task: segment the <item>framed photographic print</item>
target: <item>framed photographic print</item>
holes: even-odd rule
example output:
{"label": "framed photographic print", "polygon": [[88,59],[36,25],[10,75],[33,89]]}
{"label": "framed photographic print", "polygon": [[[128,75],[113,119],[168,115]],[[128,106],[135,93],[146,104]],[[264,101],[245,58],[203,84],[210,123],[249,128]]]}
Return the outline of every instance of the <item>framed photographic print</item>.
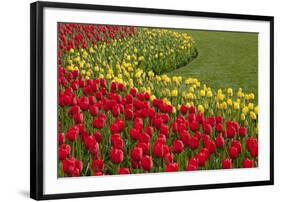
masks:
{"label": "framed photographic print", "polygon": [[273,84],[274,18],[270,16],[247,15],[110,6],[47,2],[36,2],[31,4],[31,172],[30,186],[31,198],[38,200],[79,197],[192,190],[245,186],[273,185]]}

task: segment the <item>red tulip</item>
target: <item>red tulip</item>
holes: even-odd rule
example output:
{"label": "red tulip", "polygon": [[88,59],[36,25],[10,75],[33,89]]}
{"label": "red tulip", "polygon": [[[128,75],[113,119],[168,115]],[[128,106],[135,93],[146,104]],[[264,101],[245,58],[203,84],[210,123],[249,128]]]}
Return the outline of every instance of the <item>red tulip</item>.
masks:
{"label": "red tulip", "polygon": [[123,132],[125,125],[124,121],[120,120],[117,120],[115,124],[116,124],[118,128],[118,132],[120,133]]}
{"label": "red tulip", "polygon": [[243,161],[243,168],[252,168],[253,166],[253,161],[247,158],[246,157]]}
{"label": "red tulip", "polygon": [[83,111],[87,110],[89,106],[89,101],[88,97],[83,97],[78,99],[78,104]]}
{"label": "red tulip", "polygon": [[176,154],[177,153],[181,153],[184,149],[184,145],[182,141],[180,140],[175,140],[173,144],[173,148]]}
{"label": "red tulip", "polygon": [[92,167],[93,172],[97,173],[98,172],[103,172],[104,167],[104,163],[103,160],[99,159],[96,159],[95,161],[94,159],[91,165],[91,169]]}
{"label": "red tulip", "polygon": [[126,119],[128,120],[132,120],[134,115],[133,112],[133,110],[129,108],[127,108],[126,107],[125,112],[124,114]]}
{"label": "red tulip", "polygon": [[138,142],[136,146],[139,147],[141,147],[143,151],[143,155],[145,155],[149,153],[150,148],[150,144],[149,143],[139,142]]}
{"label": "red tulip", "polygon": [[125,88],[124,84],[120,83],[118,85],[118,90],[122,92],[122,90],[123,92]]}
{"label": "red tulip", "polygon": [[153,166],[153,162],[151,156],[144,156],[141,161],[141,165],[144,171],[149,171],[151,170]]}
{"label": "red tulip", "polygon": [[110,130],[111,134],[114,134],[119,132],[119,128],[118,128],[117,124],[114,123],[110,125]]}
{"label": "red tulip", "polygon": [[216,130],[216,132],[221,133],[219,132],[223,132],[224,129],[222,124],[220,123],[218,123],[215,128]]}
{"label": "red tulip", "polygon": [[59,160],[63,160],[67,158],[67,157],[70,153],[71,151],[71,147],[69,145],[65,144],[64,144],[60,146],[58,150],[58,154]]}
{"label": "red tulip", "polygon": [[120,107],[117,105],[115,105],[113,106],[111,111],[113,116],[116,117],[118,117],[120,114]]}
{"label": "red tulip", "polygon": [[143,157],[143,149],[140,147],[134,147],[131,152],[131,158],[135,161],[140,161]]}
{"label": "red tulip", "polygon": [[190,135],[187,130],[186,132],[184,129],[184,131],[180,132],[180,138],[186,147],[187,146],[189,145]]}
{"label": "red tulip", "polygon": [[198,161],[198,165],[204,167],[205,165],[205,163],[207,159],[207,154],[204,152],[199,152],[196,156],[196,157]]}
{"label": "red tulip", "polygon": [[232,160],[230,159],[224,159],[222,162],[222,168],[225,169],[231,169],[232,167]]}
{"label": "red tulip", "polygon": [[187,111],[188,111],[188,107],[184,105],[181,105],[180,110],[181,114],[186,115]]}
{"label": "red tulip", "polygon": [[76,124],[82,123],[84,120],[84,118],[83,113],[77,113],[73,115],[73,118]]}
{"label": "red tulip", "polygon": [[168,153],[164,154],[164,160],[166,164],[172,163],[173,161],[173,154],[171,153]]}
{"label": "red tulip", "polygon": [[198,169],[198,162],[197,158],[194,157],[190,159],[187,164],[186,171],[194,171]]}
{"label": "red tulip", "polygon": [[129,168],[120,168],[119,170],[118,168],[118,173],[119,175],[130,174],[130,172]]}
{"label": "red tulip", "polygon": [[134,128],[133,127],[130,131],[130,136],[133,140],[137,140],[139,137],[139,130],[138,130]]}
{"label": "red tulip", "polygon": [[228,128],[227,126],[227,130],[226,133],[228,138],[232,138],[236,135],[236,131],[234,127],[233,126],[229,126]]}
{"label": "red tulip", "polygon": [[89,111],[90,113],[93,117],[98,115],[99,111],[99,109],[96,105],[92,105],[89,107]]}
{"label": "red tulip", "polygon": [[240,137],[245,137],[247,133],[247,128],[245,127],[240,127],[239,129],[239,133]]}
{"label": "red tulip", "polygon": [[137,161],[131,160],[131,164],[133,169],[140,169],[141,167],[141,161]]}
{"label": "red tulip", "polygon": [[189,113],[193,114],[194,112],[195,114],[196,110],[194,106],[190,106],[192,107],[189,107]]}
{"label": "red tulip", "polygon": [[153,147],[153,155],[158,158],[162,158],[164,155],[164,150],[163,143],[159,142],[156,142]]}
{"label": "red tulip", "polygon": [[78,160],[77,160],[73,157],[69,158],[71,159],[64,159],[62,162],[63,171],[69,176],[80,176],[80,174],[82,170],[82,162]]}
{"label": "red tulip", "polygon": [[64,144],[65,140],[65,138],[64,133],[59,133],[58,138],[59,145],[60,145]]}
{"label": "red tulip", "polygon": [[[170,118],[168,114],[161,114],[161,117],[163,121],[163,123],[167,124],[169,122]],[[161,129],[163,126],[159,129],[161,130]],[[165,124],[164,126],[166,126]],[[167,126],[167,128],[168,128],[168,127]]]}
{"label": "red tulip", "polygon": [[136,96],[137,90],[135,88],[131,88],[130,90],[130,94],[133,96]]}
{"label": "red tulip", "polygon": [[94,172],[94,176],[102,176],[104,174],[101,172]]}
{"label": "red tulip", "polygon": [[106,119],[101,117],[100,115],[97,119],[93,120],[92,124],[94,128],[101,129],[103,128],[106,122]]}
{"label": "red tulip", "polygon": [[80,115],[80,107],[78,105],[74,105],[76,106],[72,106],[69,110],[68,113],[70,117],[72,117],[76,114],[79,113]]}
{"label": "red tulip", "polygon": [[122,150],[124,149],[124,143],[123,139],[119,136],[117,137],[112,139],[112,144],[114,148]]}
{"label": "red tulip", "polygon": [[92,136],[84,135],[84,142],[85,146],[89,152],[93,155],[97,155],[99,152],[99,145],[95,138]]}
{"label": "red tulip", "polygon": [[116,82],[112,82],[110,86],[110,90],[111,92],[115,92],[117,90],[117,86]]}
{"label": "red tulip", "polygon": [[211,127],[214,127],[216,124],[216,118],[212,117],[208,117],[207,121],[205,121],[211,125]]}
{"label": "red tulip", "polygon": [[238,140],[234,140],[231,142],[231,146],[234,147],[236,147],[239,154],[242,152],[242,148],[241,144]]}
{"label": "red tulip", "polygon": [[166,165],[165,172],[177,172],[178,170],[178,164],[176,163],[170,163]]}
{"label": "red tulip", "polygon": [[123,152],[123,151],[119,149],[113,148],[110,152],[110,157],[112,162],[116,164],[118,164],[122,162],[124,157]]}
{"label": "red tulip", "polygon": [[236,159],[238,157],[239,153],[237,147],[234,146],[230,147],[230,148],[228,152],[229,152],[229,155],[231,159]]}
{"label": "red tulip", "polygon": [[145,130],[146,134],[147,133],[151,138],[153,134],[153,127],[149,126],[147,126]]}
{"label": "red tulip", "polygon": [[254,145],[249,149],[251,150],[249,150],[252,157],[255,158],[258,156],[258,144]]}
{"label": "red tulip", "polygon": [[100,86],[105,88],[106,86],[106,80],[104,79],[100,79]]}
{"label": "red tulip", "polygon": [[210,135],[212,132],[212,126],[208,123],[205,122],[203,125],[203,129],[204,133]]}
{"label": "red tulip", "polygon": [[167,137],[169,134],[169,130],[168,126],[163,124],[160,128],[160,133],[165,135]]}
{"label": "red tulip", "polygon": [[222,149],[223,147],[224,149],[224,138],[220,135],[218,136],[217,136],[215,140],[216,144],[217,147]]}
{"label": "red tulip", "polygon": [[193,136],[193,138],[192,136],[189,140],[189,147],[193,150],[197,149],[199,146],[199,142],[198,138]]}
{"label": "red tulip", "polygon": [[95,132],[93,135],[96,141],[99,143],[102,141],[102,137],[100,132]]}
{"label": "red tulip", "polygon": [[207,148],[210,154],[213,154],[216,150],[216,145],[214,141],[210,140],[206,141],[205,147]]}
{"label": "red tulip", "polygon": [[218,116],[214,119],[216,119],[216,123],[222,123],[223,122],[223,118],[220,116]]}
{"label": "red tulip", "polygon": [[192,121],[190,124],[190,129],[194,132],[198,131],[199,127],[199,125],[197,121]]}
{"label": "red tulip", "polygon": [[72,142],[76,140],[79,134],[79,128],[75,126],[74,126],[70,128],[69,127],[68,133],[67,131],[66,137],[69,141],[73,141]]}
{"label": "red tulip", "polygon": [[146,133],[144,132],[140,134],[138,138],[140,142],[150,143],[148,142],[150,142],[150,136]]}

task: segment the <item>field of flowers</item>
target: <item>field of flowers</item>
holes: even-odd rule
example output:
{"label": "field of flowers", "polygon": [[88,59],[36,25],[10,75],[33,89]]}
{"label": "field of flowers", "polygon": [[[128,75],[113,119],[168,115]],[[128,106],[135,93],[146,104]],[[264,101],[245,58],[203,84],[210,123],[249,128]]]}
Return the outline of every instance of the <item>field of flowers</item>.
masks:
{"label": "field of flowers", "polygon": [[58,69],[59,98],[58,119],[58,155],[59,177],[140,173],[188,171],[218,169],[249,168],[258,166],[258,107],[255,95],[240,88],[235,92],[230,88],[214,89],[195,78],[177,76],[169,77],[167,73],[188,64],[197,57],[196,43],[188,33],[165,29],[161,29],[77,24],[59,24],[58,37],[59,46]]}

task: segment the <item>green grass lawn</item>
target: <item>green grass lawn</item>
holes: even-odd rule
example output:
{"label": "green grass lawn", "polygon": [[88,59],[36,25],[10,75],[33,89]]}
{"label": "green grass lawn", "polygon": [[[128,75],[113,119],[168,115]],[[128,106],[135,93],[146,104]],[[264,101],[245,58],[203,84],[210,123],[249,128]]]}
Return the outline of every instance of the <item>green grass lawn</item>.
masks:
{"label": "green grass lawn", "polygon": [[230,87],[236,90],[240,87],[245,91],[257,94],[258,90],[258,34],[256,33],[219,32],[211,31],[205,31],[189,30],[188,33],[195,39],[197,48],[199,53],[198,57],[186,66],[170,72],[169,75],[180,75],[186,77],[194,77],[198,79],[202,82],[213,88],[225,88]]}

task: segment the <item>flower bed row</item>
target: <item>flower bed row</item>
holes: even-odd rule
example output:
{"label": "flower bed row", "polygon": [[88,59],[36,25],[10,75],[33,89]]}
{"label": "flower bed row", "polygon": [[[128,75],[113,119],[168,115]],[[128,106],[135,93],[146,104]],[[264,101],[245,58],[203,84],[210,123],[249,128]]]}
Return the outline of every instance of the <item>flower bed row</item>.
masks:
{"label": "flower bed row", "polygon": [[101,70],[100,74],[106,72],[108,78],[113,77],[112,73],[119,74],[129,74],[138,69],[145,71],[152,71],[157,74],[170,71],[183,66],[187,64],[198,55],[193,40],[188,34],[165,29],[155,29],[128,27],[110,26],[84,25],[61,24],[59,37],[60,57],[61,58],[59,62],[70,70],[76,70],[81,69],[87,77],[94,78],[93,71]]}

